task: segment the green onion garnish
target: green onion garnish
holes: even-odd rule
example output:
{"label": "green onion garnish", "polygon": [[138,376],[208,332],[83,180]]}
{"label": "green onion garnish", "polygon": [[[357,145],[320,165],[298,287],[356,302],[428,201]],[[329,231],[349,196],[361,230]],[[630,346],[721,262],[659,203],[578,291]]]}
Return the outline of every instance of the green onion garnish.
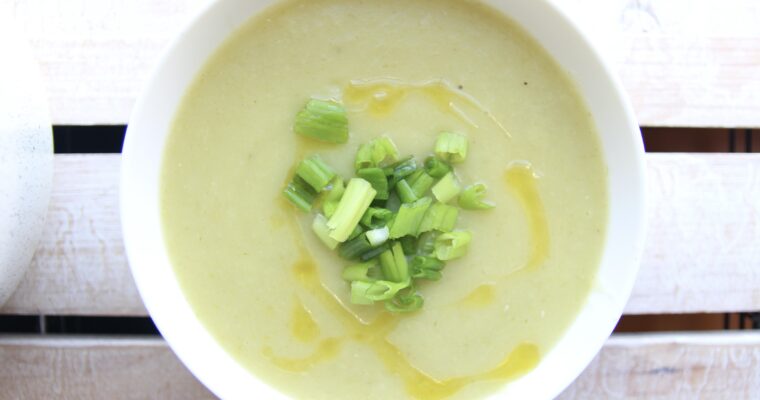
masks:
{"label": "green onion garnish", "polygon": [[386,225],[384,227],[371,230],[364,233],[370,245],[373,247],[379,246],[387,241],[389,237],[389,229]]}
{"label": "green onion garnish", "polygon": [[433,257],[423,256],[413,256],[409,263],[409,267],[412,278],[432,280],[439,280],[442,276],[441,271],[444,267],[445,263]]}
{"label": "green onion garnish", "polygon": [[459,258],[465,255],[472,237],[471,233],[467,231],[455,231],[453,232],[445,233],[438,236],[435,243],[435,254],[438,259],[445,261]]}
{"label": "green onion garnish", "polygon": [[457,196],[461,191],[461,187],[456,178],[452,172],[448,172],[433,186],[432,191],[433,194],[438,201],[442,203],[446,203]]}
{"label": "green onion garnish", "polygon": [[458,201],[460,207],[470,210],[480,210],[493,208],[495,206],[492,202],[483,201],[484,197],[485,197],[487,188],[484,183],[476,183],[464,189],[460,195]]}
{"label": "green onion garnish", "polygon": [[409,286],[409,280],[402,282],[394,282],[383,280],[371,281],[373,282],[361,281],[351,281],[351,302],[355,304],[372,304],[376,301],[382,301],[392,299],[401,290]]}
{"label": "green onion garnish", "polygon": [[426,212],[432,203],[432,199],[428,197],[424,197],[414,202],[402,204],[390,227],[390,239],[396,239],[408,235],[417,236],[419,227],[424,217]]}
{"label": "green onion garnish", "polygon": [[430,156],[426,158],[424,165],[426,172],[431,176],[438,179],[441,178],[452,170],[451,166],[443,161],[433,156]]}
{"label": "green onion garnish", "polygon": [[302,179],[296,175],[283,191],[283,194],[290,202],[303,211],[307,212],[311,211],[312,205],[316,198],[317,193]]}
{"label": "green onion garnish", "polygon": [[454,229],[458,217],[459,211],[456,207],[440,203],[435,203],[428,209],[418,228],[418,234],[434,230],[442,232],[449,232]]}
{"label": "green onion garnish", "polygon": [[374,268],[377,264],[375,260],[370,261],[352,265],[345,268],[344,269],[341,275],[343,279],[350,282],[353,281],[371,281],[375,280],[369,277],[370,269]]}
{"label": "green onion garnish", "polygon": [[400,294],[389,300],[385,301],[385,309],[394,313],[405,313],[417,311],[424,305],[424,299],[420,295],[416,293],[410,294]]}
{"label": "green onion garnish", "polygon": [[296,134],[331,143],[346,143],[348,139],[348,122],[345,109],[342,105],[336,102],[315,99],[311,99],[301,111],[297,114],[293,129]]}
{"label": "green onion garnish", "polygon": [[331,181],[336,175],[334,171],[317,155],[310,158],[302,160],[296,170],[296,175],[302,178],[307,183],[317,192],[321,192]]}
{"label": "green onion garnish", "polygon": [[365,168],[361,169],[356,172],[357,176],[368,181],[377,192],[375,199],[382,200],[387,200],[389,195],[388,188],[388,181],[382,169],[377,167],[372,167],[370,168]]}
{"label": "green onion garnish", "polygon": [[386,279],[395,282],[401,282],[408,281],[410,276],[409,274],[408,263],[400,243],[396,243],[392,245],[390,250],[387,250],[380,254],[379,258],[381,269]]}
{"label": "green onion garnish", "polygon": [[467,139],[461,135],[449,132],[444,132],[439,135],[435,145],[435,154],[442,160],[451,163],[461,163],[466,159],[468,147]]}
{"label": "green onion garnish", "polygon": [[[481,183],[472,185],[463,190],[451,164],[465,162],[468,144],[464,136],[448,132],[440,133],[435,145],[435,156],[428,156],[422,165],[412,156],[400,159],[398,150],[389,137],[382,136],[359,146],[354,163],[355,176],[346,182],[316,154],[299,163],[291,180],[283,192],[284,196],[299,209],[308,212],[320,204],[322,213],[315,213],[311,229],[325,246],[353,264],[343,269],[341,277],[350,284],[350,300],[352,304],[367,305],[383,302],[386,310],[393,313],[406,313],[420,310],[425,300],[417,290],[420,280],[436,281],[441,279],[446,261],[465,256],[472,236],[469,231],[455,230],[460,209],[490,209],[494,205],[485,201],[486,187]],[[348,139],[348,124],[345,111],[341,105],[333,101],[311,100],[296,117],[294,128],[297,134],[335,143],[345,143]],[[451,201],[457,197],[459,208]]]}
{"label": "green onion garnish", "polygon": [[312,225],[312,229],[317,236],[329,249],[334,250],[338,246],[339,242],[329,236],[329,229],[327,225],[327,218],[321,214],[317,214],[314,219]]}
{"label": "green onion garnish", "polygon": [[372,187],[370,183],[363,179],[359,178],[352,178],[349,182],[335,212],[329,220],[327,224],[330,229],[330,237],[340,242],[344,242],[350,235],[376,195],[376,191]]}

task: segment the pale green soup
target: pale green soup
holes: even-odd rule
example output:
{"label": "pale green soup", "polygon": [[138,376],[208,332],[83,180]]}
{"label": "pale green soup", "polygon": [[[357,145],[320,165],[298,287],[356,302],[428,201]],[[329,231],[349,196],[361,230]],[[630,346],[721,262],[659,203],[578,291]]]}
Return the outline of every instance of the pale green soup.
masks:
{"label": "pale green soup", "polygon": [[[593,121],[571,80],[539,45],[510,20],[476,2],[449,0],[291,0],[268,9],[245,24],[208,61],[187,92],[176,115],[164,157],[161,203],[165,241],[180,285],[202,324],[238,362],[276,388],[296,398],[320,399],[475,398],[484,396],[533,368],[563,334],[587,299],[599,264],[607,217],[606,169]],[[404,154],[429,155],[437,134],[445,129],[467,135],[470,144],[467,162],[456,167],[462,182],[484,181],[496,206],[492,211],[461,211],[458,225],[474,232],[468,256],[448,263],[442,280],[420,287],[426,303],[421,311],[397,318],[381,309],[349,305],[347,284],[339,278],[346,262],[325,248],[310,231],[311,216],[294,209],[280,193],[299,159],[315,152],[349,178],[357,145],[386,133]],[[343,145],[320,144],[292,133],[293,117],[311,96],[343,100],[349,112],[350,141]]]}

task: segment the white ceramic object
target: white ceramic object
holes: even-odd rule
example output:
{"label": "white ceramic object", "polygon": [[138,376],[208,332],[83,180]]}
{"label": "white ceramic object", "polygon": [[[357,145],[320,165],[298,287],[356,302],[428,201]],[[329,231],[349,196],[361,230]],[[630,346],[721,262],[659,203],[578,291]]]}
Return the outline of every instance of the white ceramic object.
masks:
{"label": "white ceramic object", "polygon": [[[131,269],[144,302],[160,331],[181,360],[205,385],[221,398],[285,398],[281,394],[252,375],[229,356],[201,325],[183,295],[173,273],[164,244],[160,217],[159,196],[159,175],[164,147],[172,118],[185,91],[205,61],[232,31],[273,1],[269,0],[221,0],[212,4],[197,16],[170,46],[137,103],[130,121],[122,155],[121,202],[123,232]],[[520,399],[549,399],[554,397],[577,377],[600,349],[621,315],[634,283],[643,247],[645,212],[643,147],[638,126],[620,83],[589,42],[563,13],[544,0],[486,0],[492,5],[519,23],[543,45],[574,79],[587,102],[598,127],[609,172],[608,178],[610,213],[606,241],[597,281],[586,305],[563,337],[531,373],[507,385],[493,396]]]}
{"label": "white ceramic object", "polygon": [[0,64],[0,306],[4,303],[16,288],[31,260],[41,236],[47,212],[52,184],[53,164],[52,133],[47,101],[38,67],[27,44],[23,40],[7,16],[0,15],[0,51],[3,55]]}

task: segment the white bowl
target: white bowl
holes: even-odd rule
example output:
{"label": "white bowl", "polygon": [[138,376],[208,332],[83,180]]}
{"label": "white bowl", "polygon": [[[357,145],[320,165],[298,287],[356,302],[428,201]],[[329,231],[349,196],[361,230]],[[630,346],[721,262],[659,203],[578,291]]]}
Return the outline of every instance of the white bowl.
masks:
{"label": "white bowl", "polygon": [[[222,349],[196,318],[178,285],[164,245],[160,215],[159,188],[163,151],[173,117],[186,90],[206,60],[235,29],[273,1],[269,0],[219,0],[200,13],[170,46],[137,103],[130,121],[123,150],[121,185],[121,207],[124,238],[132,272],[145,305],[167,342],[190,371],[213,392],[223,398],[285,398],[285,396],[253,376]],[[503,12],[525,28],[562,66],[576,82],[591,111],[601,136],[603,151],[608,168],[609,214],[606,241],[596,284],[585,306],[562,338],[533,371],[504,387],[495,397],[550,399],[557,395],[579,375],[600,349],[621,315],[635,280],[643,245],[645,212],[643,147],[638,126],[620,83],[589,42],[565,15],[544,0],[486,0],[488,4]]]}

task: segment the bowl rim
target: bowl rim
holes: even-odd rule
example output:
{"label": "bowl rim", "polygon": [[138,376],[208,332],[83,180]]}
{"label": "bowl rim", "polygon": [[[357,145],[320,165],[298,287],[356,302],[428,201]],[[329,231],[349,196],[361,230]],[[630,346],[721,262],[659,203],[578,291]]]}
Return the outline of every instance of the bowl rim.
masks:
{"label": "bowl rim", "polygon": [[[123,147],[120,189],[121,222],[126,255],[141,298],[159,330],[174,352],[191,372],[216,395],[222,398],[250,397],[252,392],[269,399],[288,397],[245,369],[215,341],[198,320],[180,290],[167,256],[159,212],[159,198],[144,195],[157,192],[160,169],[152,171],[148,163],[143,162],[146,155],[160,164],[167,134],[151,128],[170,105],[158,106],[155,94],[159,87],[174,91],[172,96],[181,98],[186,88],[178,79],[172,80],[173,68],[179,60],[186,62],[188,42],[193,38],[211,49],[189,73],[191,82],[215,48],[240,26],[277,0],[257,0],[244,7],[243,0],[218,0],[205,4],[186,24],[165,50],[142,90],[131,115]],[[550,49],[536,32],[537,26],[527,26],[516,14],[541,14],[541,18],[548,19],[565,34],[570,33],[573,51],[582,51],[593,65],[597,79],[604,81],[602,92],[612,104],[619,121],[613,124],[624,128],[625,134],[617,134],[627,143],[613,148],[628,148],[621,156],[627,160],[626,189],[614,189],[625,195],[613,205],[613,181],[608,177],[609,217],[600,270],[612,263],[620,265],[610,270],[616,274],[599,278],[582,310],[560,340],[543,358],[537,368],[498,390],[493,396],[514,396],[518,398],[553,398],[568,386],[594,358],[612,331],[630,295],[640,263],[646,231],[646,188],[643,144],[633,111],[620,81],[586,34],[563,10],[548,0],[520,0],[511,3],[514,12],[505,14],[530,35],[570,74],[587,103],[588,92],[577,80],[579,71],[572,71],[558,59],[556,52],[563,49]],[[624,205],[621,226],[631,230],[626,236],[628,243],[609,243],[613,208],[619,204]],[[230,27],[220,27],[208,39],[205,26],[221,26],[235,19],[239,20]],[[501,0],[483,0],[489,5],[504,13],[505,2]],[[229,8],[250,8],[245,16],[230,15]],[[603,155],[609,167],[610,152],[605,141]],[[590,333],[575,326],[591,324],[595,327]],[[159,228],[146,233],[145,227],[155,227]],[[610,246],[616,246],[615,254],[610,254]],[[155,143],[154,135],[159,135],[159,146]],[[607,136],[599,132],[603,143]],[[599,130],[599,121],[593,116]],[[565,344],[569,340],[577,345]]]}

